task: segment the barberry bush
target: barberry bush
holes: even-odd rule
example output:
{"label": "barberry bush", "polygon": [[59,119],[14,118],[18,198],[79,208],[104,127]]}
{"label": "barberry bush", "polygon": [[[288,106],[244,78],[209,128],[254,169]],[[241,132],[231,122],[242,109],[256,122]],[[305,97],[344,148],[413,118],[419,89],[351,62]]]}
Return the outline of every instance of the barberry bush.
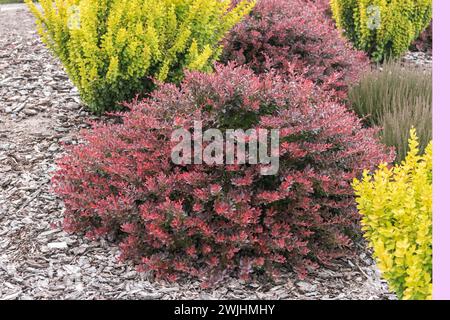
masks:
{"label": "barberry bush", "polygon": [[77,87],[84,102],[94,111],[98,113],[116,108],[120,102],[134,98],[136,94],[154,89],[154,83],[149,77],[161,81],[178,83],[182,78],[184,69],[208,71],[221,52],[219,42],[223,37],[253,6],[254,0],[244,0],[232,6],[231,0],[93,0],[39,0],[40,8],[29,0],[28,4],[37,21],[38,30],[44,42],[61,61],[70,78]]}
{"label": "barberry bush", "polygon": [[345,39],[335,27],[332,21],[325,12],[327,8],[323,0],[259,0],[248,17],[234,27],[223,41],[224,47],[221,61],[225,63],[232,61],[249,67],[255,72],[259,74],[275,69],[281,74],[297,74],[302,75],[328,91],[334,91],[337,98],[345,98],[348,86],[357,82],[362,74],[368,69],[369,60],[364,52],[355,50],[350,42]]}
{"label": "barberry bush", "polygon": [[373,175],[366,171],[361,181],[355,180],[354,184],[359,210],[363,216],[362,223],[365,235],[374,251],[374,256],[383,276],[389,283],[391,290],[395,292],[400,299],[411,299],[416,300],[431,299],[432,295],[432,147],[430,143],[423,155],[420,154],[418,138],[413,128],[411,132],[409,153],[403,163],[392,168],[382,165]]}
{"label": "barberry bush", "polygon": [[[218,65],[215,75],[189,71],[179,87],[166,83],[149,98],[129,104],[130,111],[122,114],[123,124],[96,124],[92,131],[84,131],[82,144],[70,147],[66,156],[59,161],[59,168],[54,177],[55,190],[65,203],[66,210],[64,225],[67,231],[84,233],[94,238],[111,233],[119,239],[123,258],[135,261],[141,270],[152,271],[156,277],[172,280],[188,275],[200,278],[206,283],[219,281],[225,274],[238,275],[244,279],[262,273],[275,277],[282,268],[294,269],[301,278],[320,264],[330,264],[333,259],[349,252],[352,245],[351,237],[357,232],[358,215],[356,211],[351,183],[367,168],[373,170],[379,163],[392,161],[393,156],[376,138],[377,130],[363,128],[359,119],[344,106],[328,99],[310,80],[299,77],[287,80],[272,73],[259,77],[247,68]],[[175,128],[193,129],[193,121],[202,121],[203,130],[217,128],[223,132],[227,129],[280,129],[280,149],[271,156],[279,155],[279,172],[274,175],[263,175],[260,170],[264,165],[237,164],[233,165],[191,164],[175,165],[170,158],[175,143],[170,137]]]}
{"label": "barberry bush", "polygon": [[335,20],[337,25],[350,40],[354,43],[356,47],[367,52],[376,61],[380,61],[387,57],[398,57],[408,50],[413,41],[429,26],[432,16],[432,0],[331,0],[331,6]]}
{"label": "barberry bush", "polygon": [[431,54],[432,54],[433,42],[433,32],[432,28],[433,22],[431,21],[430,25],[427,27],[413,43],[410,48],[410,50],[414,51],[425,52]]}

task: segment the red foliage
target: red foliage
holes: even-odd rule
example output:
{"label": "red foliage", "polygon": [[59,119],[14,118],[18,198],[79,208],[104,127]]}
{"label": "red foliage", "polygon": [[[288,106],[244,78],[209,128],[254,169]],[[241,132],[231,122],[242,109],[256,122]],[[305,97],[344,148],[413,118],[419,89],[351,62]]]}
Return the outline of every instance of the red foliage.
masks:
{"label": "red foliage", "polygon": [[411,47],[411,51],[416,51],[428,53],[432,54],[432,40],[433,36],[432,25],[432,21],[430,25],[430,26],[422,32],[418,39],[414,41]]}
{"label": "red foliage", "polygon": [[259,0],[249,17],[237,25],[229,34],[224,41],[223,62],[234,61],[241,65],[248,65],[257,73],[262,73],[272,68],[279,70],[280,74],[300,74],[320,85],[327,90],[335,90],[338,98],[345,98],[348,85],[357,82],[362,72],[369,69],[369,60],[364,52],[355,50],[350,43],[340,35],[329,16],[329,4],[323,0]]}
{"label": "red foliage", "polygon": [[325,14],[326,17],[332,18],[332,13],[330,4],[330,0],[304,0],[314,4],[321,12]]}
{"label": "red foliage", "polygon": [[[347,252],[358,219],[355,211],[351,181],[365,169],[370,169],[384,161],[391,161],[393,157],[376,139],[376,130],[363,128],[357,117],[343,106],[326,99],[311,81],[298,77],[292,81],[285,81],[271,73],[258,77],[249,69],[217,66],[217,74],[188,73],[180,88],[165,84],[148,99],[133,104],[129,113],[123,113],[123,124],[96,124],[94,129],[83,133],[84,144],[71,147],[67,155],[59,161],[59,168],[54,177],[55,189],[66,205],[65,230],[86,233],[90,238],[112,233],[119,237],[122,257],[136,261],[142,270],[152,270],[157,277],[174,280],[179,276],[190,275],[206,280],[219,280],[224,274],[237,272],[245,280],[253,273],[265,271],[273,276],[283,267],[293,268],[301,278],[311,269]],[[203,120],[203,130],[210,128],[280,128],[280,170],[276,176],[261,176],[259,165],[212,166],[204,165],[174,165],[170,159],[172,144],[170,140],[172,130],[181,126],[191,129],[193,120]]]}

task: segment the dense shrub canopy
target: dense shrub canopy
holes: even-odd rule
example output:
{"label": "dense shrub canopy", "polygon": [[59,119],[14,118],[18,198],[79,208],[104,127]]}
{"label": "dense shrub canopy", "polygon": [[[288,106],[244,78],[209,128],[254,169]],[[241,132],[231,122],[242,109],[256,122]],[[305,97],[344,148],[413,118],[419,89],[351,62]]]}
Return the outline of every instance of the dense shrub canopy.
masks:
{"label": "dense shrub canopy", "polygon": [[260,0],[246,19],[234,27],[224,40],[224,48],[222,58],[223,62],[235,61],[239,64],[248,66],[258,73],[262,73],[272,68],[279,70],[281,74],[288,74],[292,73],[301,74],[327,90],[334,90],[340,98],[344,97],[349,84],[355,83],[359,78],[360,74],[368,68],[368,59],[364,53],[354,50],[350,43],[341,36],[325,13],[326,8],[324,1],[306,0]]}
{"label": "dense shrub canopy", "polygon": [[247,13],[254,4],[253,0],[242,0],[231,9],[231,0],[66,0],[40,0],[40,8],[28,0],[29,5],[37,20],[38,30],[43,40],[61,61],[74,84],[76,85],[84,102],[95,112],[100,112],[117,107],[117,103],[134,98],[137,93],[153,89],[153,83],[150,77],[167,82],[179,82],[182,78],[184,69],[208,71],[220,54],[219,42],[228,30]]}
{"label": "dense shrub canopy", "polygon": [[419,151],[418,137],[412,129],[410,143],[410,150],[405,160],[402,164],[390,169],[384,164],[372,176],[369,172],[365,172],[363,179],[354,183],[358,204],[358,208],[363,216],[362,223],[365,235],[374,251],[378,266],[391,288],[401,299],[422,300],[432,298],[432,147],[431,142],[422,156]]}
{"label": "dense shrub canopy", "polygon": [[331,0],[331,6],[335,20],[337,25],[354,44],[358,48],[367,52],[372,56],[375,61],[380,61],[387,57],[398,57],[402,54],[407,51],[412,42],[429,26],[432,16],[432,0]]}
{"label": "dense shrub canopy", "polygon": [[[259,78],[249,69],[217,66],[217,74],[188,73],[180,88],[169,84],[164,85],[148,99],[130,105],[131,111],[123,114],[123,123],[112,125],[97,124],[93,130],[84,133],[84,144],[73,147],[59,163],[60,168],[54,178],[56,191],[64,201],[66,208],[65,228],[69,231],[82,232],[94,237],[110,233],[119,235],[123,257],[135,260],[143,270],[153,270],[157,276],[173,280],[178,276],[185,274],[216,281],[226,273],[239,272],[241,277],[248,278],[252,273],[265,271],[274,276],[283,266],[292,268],[302,277],[319,263],[326,264],[349,248],[357,220],[351,183],[366,168],[373,168],[382,162],[388,162],[393,158],[377,140],[375,130],[362,128],[360,121],[343,106],[331,101],[309,80],[298,77],[289,82],[271,73]],[[280,169],[277,175],[262,176],[259,165],[174,165],[170,157],[173,144],[169,139],[174,128],[184,127],[191,129],[193,120],[203,120],[203,129],[280,128]]]}

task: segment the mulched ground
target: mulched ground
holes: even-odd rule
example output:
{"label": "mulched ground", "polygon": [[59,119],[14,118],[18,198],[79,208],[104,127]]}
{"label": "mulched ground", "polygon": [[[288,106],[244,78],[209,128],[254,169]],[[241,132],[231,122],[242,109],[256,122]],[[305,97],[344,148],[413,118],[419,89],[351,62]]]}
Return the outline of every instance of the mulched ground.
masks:
{"label": "mulched ground", "polygon": [[49,183],[55,160],[61,153],[61,144],[76,143],[76,134],[80,128],[87,127],[86,122],[95,118],[82,107],[76,90],[66,77],[58,62],[51,57],[36,35],[31,15],[22,7],[0,7],[0,299],[395,299],[387,291],[385,283],[381,281],[371,259],[364,252],[351,261],[343,261],[333,270],[321,269],[306,281],[298,281],[292,274],[285,274],[279,283],[258,282],[245,284],[235,279],[228,279],[217,288],[202,290],[197,281],[187,279],[180,283],[174,284],[153,281],[148,275],[137,273],[132,264],[117,263],[118,249],[116,245],[105,240],[93,242],[80,237],[66,234],[59,226],[64,212],[63,204],[51,193]]}

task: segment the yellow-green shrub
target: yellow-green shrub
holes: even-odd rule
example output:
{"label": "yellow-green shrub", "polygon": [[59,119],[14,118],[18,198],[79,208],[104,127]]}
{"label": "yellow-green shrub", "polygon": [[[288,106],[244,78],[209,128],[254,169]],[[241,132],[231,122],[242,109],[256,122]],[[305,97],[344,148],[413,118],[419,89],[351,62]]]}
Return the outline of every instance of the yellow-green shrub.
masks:
{"label": "yellow-green shrub", "polygon": [[358,208],[363,217],[362,224],[365,235],[374,251],[374,257],[383,276],[388,282],[392,291],[396,292],[400,299],[431,299],[432,289],[432,149],[431,141],[423,155],[419,154],[418,139],[414,129],[411,129],[410,152],[401,164],[389,169],[386,165],[381,165],[378,171],[372,175],[365,171],[362,181],[355,180],[354,187],[357,198]]}
{"label": "yellow-green shrub", "polygon": [[344,33],[358,48],[367,52],[377,61],[381,61],[385,56],[398,57],[407,50],[411,44],[430,23],[432,16],[432,0],[331,0],[331,8],[338,28],[342,29]]}
{"label": "yellow-green shrub", "polygon": [[41,8],[33,4],[31,0],[26,0],[37,21],[38,30],[43,40],[61,61],[74,84],[78,87],[82,99],[96,113],[116,107],[118,102],[131,99],[138,93],[153,89],[154,85],[150,77],[162,82],[177,82],[182,79],[184,69],[208,71],[220,54],[221,48],[219,43],[223,36],[254,6],[254,0],[244,0],[235,5],[229,0],[44,0],[39,0]]}

